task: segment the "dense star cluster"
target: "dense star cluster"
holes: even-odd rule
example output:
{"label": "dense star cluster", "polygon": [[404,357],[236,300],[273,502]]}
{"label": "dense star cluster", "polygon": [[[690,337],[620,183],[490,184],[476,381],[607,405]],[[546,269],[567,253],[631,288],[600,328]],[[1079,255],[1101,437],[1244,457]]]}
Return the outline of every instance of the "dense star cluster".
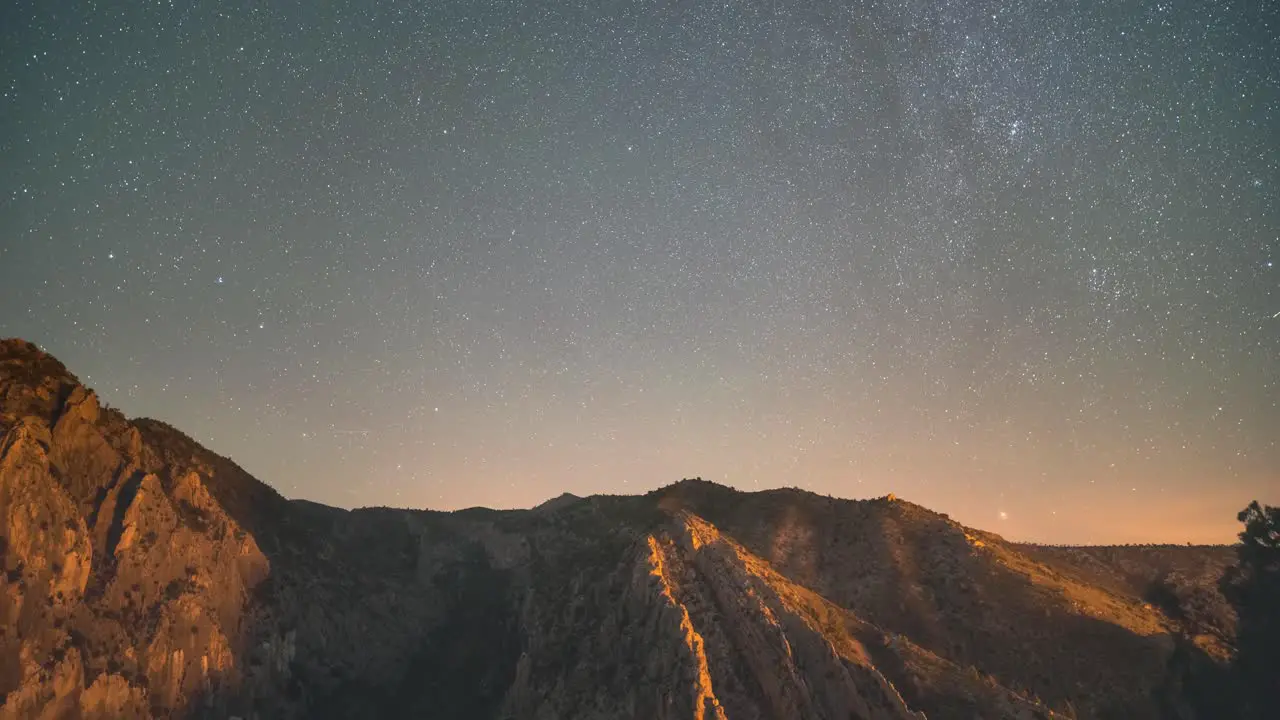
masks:
{"label": "dense star cluster", "polygon": [[632,493],[693,475],[750,489],[789,485],[850,498],[893,493],[1009,536],[1055,542],[1232,539],[1235,512],[1252,498],[1280,501],[1280,25],[1274,3],[691,2],[83,3],[17,0],[0,12],[0,335],[28,337],[60,357],[113,406],[173,423],[289,495],[345,506],[528,506],[558,493]]}

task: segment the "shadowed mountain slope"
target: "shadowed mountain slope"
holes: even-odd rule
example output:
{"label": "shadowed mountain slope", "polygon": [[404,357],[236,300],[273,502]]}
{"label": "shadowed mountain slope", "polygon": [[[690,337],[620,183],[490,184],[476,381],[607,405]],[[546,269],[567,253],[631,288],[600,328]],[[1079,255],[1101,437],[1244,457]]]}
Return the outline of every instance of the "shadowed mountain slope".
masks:
{"label": "shadowed mountain slope", "polygon": [[840,718],[1155,718],[1174,711],[1191,718],[1174,673],[1175,637],[1187,633],[1186,599],[1213,607],[1209,646],[1228,650],[1234,619],[1208,594],[1223,549],[1169,547],[1155,554],[1014,545],[897,498],[849,502],[795,490],[744,493],[702,481],[684,481],[642,496],[559,497],[529,511],[464,510],[452,513],[374,508],[349,511],[286,498],[162,421],[127,418],[105,407],[56,360],[22,340],[0,341],[0,613],[0,717],[483,718]]}

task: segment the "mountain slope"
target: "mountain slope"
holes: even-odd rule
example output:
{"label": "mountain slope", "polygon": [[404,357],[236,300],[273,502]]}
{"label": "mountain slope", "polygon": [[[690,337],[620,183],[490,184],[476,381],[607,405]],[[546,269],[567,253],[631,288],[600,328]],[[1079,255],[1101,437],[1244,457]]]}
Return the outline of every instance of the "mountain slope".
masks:
{"label": "mountain slope", "polygon": [[[846,501],[790,490],[744,493],[700,481],[685,481],[640,497],[563,496],[529,511],[468,510],[451,513],[374,508],[348,511],[286,498],[161,421],[133,420],[106,408],[55,359],[20,340],[0,345],[0,554],[5,569],[0,606],[0,717],[138,717],[727,718],[1049,718],[1058,710],[1086,717],[1154,717],[1179,704],[1169,665],[1182,619],[1168,607],[1148,604],[1127,578],[1170,575],[1165,565],[1144,571],[1140,556],[1109,576],[1068,551],[1011,544],[900,500]],[[1187,567],[1209,550],[1172,548]]]}
{"label": "mountain slope", "polygon": [[[1169,619],[1139,598],[1081,582],[1051,566],[1036,561],[996,535],[972,530],[909,502],[888,498],[863,503],[837,500],[791,489],[742,494],[708,483],[682,483],[664,501],[701,514],[766,559],[788,577],[873,622],[963,666],[975,666],[1060,708],[1067,703],[1091,716],[1141,717],[1158,685],[1173,644]],[[1115,661],[1099,663],[1099,656]]]}

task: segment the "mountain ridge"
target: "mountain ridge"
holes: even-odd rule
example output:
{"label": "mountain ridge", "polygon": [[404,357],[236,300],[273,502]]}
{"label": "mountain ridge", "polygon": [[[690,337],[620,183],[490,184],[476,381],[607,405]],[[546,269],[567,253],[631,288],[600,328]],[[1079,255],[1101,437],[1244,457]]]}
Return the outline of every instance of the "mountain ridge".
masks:
{"label": "mountain ridge", "polygon": [[[337,508],[286,497],[163,421],[128,418],[100,403],[57,359],[21,340],[0,340],[0,529],[5,580],[0,612],[8,629],[0,637],[0,717],[349,717],[375,715],[454,717],[886,718],[1009,717],[1194,717],[1172,664],[1182,636],[1194,637],[1207,662],[1220,662],[1230,651],[1233,618],[1197,579],[1229,561],[1225,548],[1171,548],[1165,565],[1129,555],[1014,544],[893,496],[855,502],[787,488],[748,493],[692,478],[638,496],[558,496],[528,510]],[[1169,584],[1163,605],[1148,603],[1143,586],[1190,565],[1200,569]],[[1207,606],[1192,626],[1179,604],[1189,597]]]}

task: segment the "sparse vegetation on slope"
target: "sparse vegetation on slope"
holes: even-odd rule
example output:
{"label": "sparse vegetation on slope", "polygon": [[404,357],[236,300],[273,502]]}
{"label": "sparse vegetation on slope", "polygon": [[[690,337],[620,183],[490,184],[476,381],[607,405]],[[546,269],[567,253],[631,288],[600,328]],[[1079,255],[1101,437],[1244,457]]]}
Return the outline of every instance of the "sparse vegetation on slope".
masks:
{"label": "sparse vegetation on slope", "polygon": [[[894,497],[854,502],[793,490],[745,493],[695,479],[637,497],[559,497],[531,511],[468,510],[452,513],[374,508],[349,511],[288,499],[162,421],[135,420],[107,409],[57,361],[20,340],[0,343],[0,717],[352,717],[429,715],[442,718],[916,718],[1000,718],[1212,717],[1224,707],[1203,700],[1228,685],[1215,684],[1238,635],[1213,576],[1230,561],[1221,548],[1043,548],[1011,544]],[[1235,579],[1237,605],[1255,611],[1271,576],[1266,559]],[[1241,678],[1263,666],[1242,653]]]}

